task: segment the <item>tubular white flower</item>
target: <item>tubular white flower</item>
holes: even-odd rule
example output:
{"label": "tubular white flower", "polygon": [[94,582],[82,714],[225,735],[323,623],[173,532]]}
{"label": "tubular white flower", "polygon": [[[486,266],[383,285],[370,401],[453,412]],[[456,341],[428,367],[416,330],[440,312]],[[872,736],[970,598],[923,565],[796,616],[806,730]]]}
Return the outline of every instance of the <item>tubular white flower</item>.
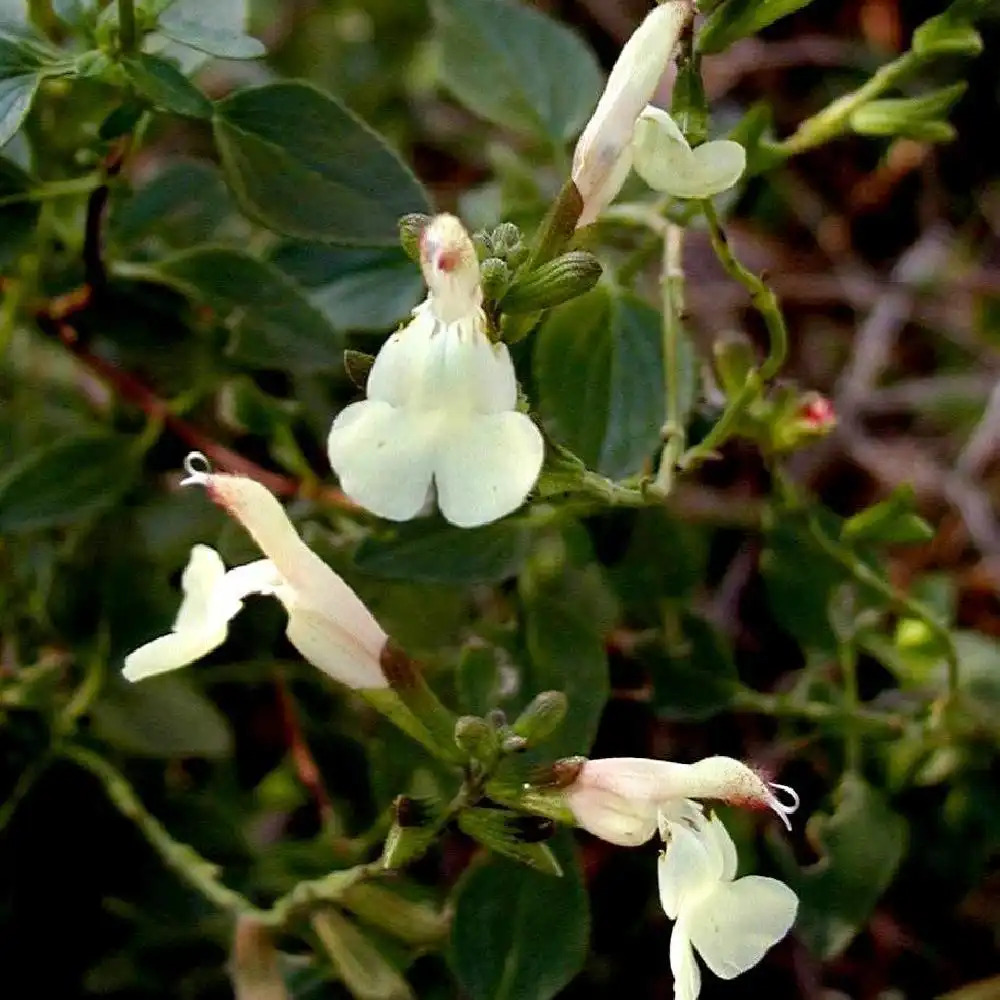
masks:
{"label": "tubular white flower", "polygon": [[472,527],[492,522],[519,507],[538,478],[543,457],[543,439],[530,417],[517,411],[517,382],[507,346],[489,342],[482,308],[479,267],[472,241],[456,217],[440,214],[427,226],[421,241],[421,264],[428,287],[428,296],[414,311],[412,321],[385,342],[369,374],[366,400],[349,405],[335,418],[328,440],[329,459],[346,494],[368,510],[389,520],[404,521],[419,515],[434,496],[445,518],[459,527]]}
{"label": "tubular white flower", "polygon": [[184,482],[203,485],[213,499],[239,520],[268,558],[226,571],[219,554],[205,545],[195,545],[182,578],[183,600],[171,633],[141,647],[126,658],[124,676],[132,682],[184,666],[211,652],[225,641],[230,620],[238,613],[245,598],[252,594],[274,595],[283,603],[289,617],[286,635],[306,659],[338,681],[360,691],[388,687],[379,661],[388,637],[365,606],[343,580],[304,543],[276,498],[265,487],[246,477],[216,474],[196,465],[202,456],[190,455],[185,463],[189,475]]}
{"label": "tubular white flower", "polygon": [[670,0],[651,11],[625,44],[611,72],[597,107],[577,143],[572,164],[572,178],[583,199],[584,208],[577,225],[584,226],[594,221],[602,210],[614,199],[628,175],[631,166],[633,129],[640,114],[652,98],[684,28],[693,15],[693,6],[686,0]]}
{"label": "tubular white flower", "polygon": [[[649,840],[656,831],[659,813],[665,811],[679,819],[690,816],[694,803],[683,804],[688,799],[713,799],[744,807],[774,810],[789,829],[789,816],[799,805],[796,793],[786,786],[766,782],[748,766],[732,758],[714,756],[689,765],[643,758],[606,758],[584,762],[575,781],[564,792],[564,799],[580,826],[600,838],[621,846],[635,846]],[[774,790],[785,792],[790,800],[783,803]]]}
{"label": "tubular white flower", "polygon": [[697,951],[713,974],[729,980],[757,964],[768,950],[789,932],[799,907],[796,894],[782,882],[757,875],[736,879],[737,859],[733,841],[717,816],[694,823],[673,820],[663,815],[660,824],[666,847],[658,862],[660,901],[668,917],[676,921],[669,948],[677,1000],[695,1000],[700,990],[701,974],[693,953]]}
{"label": "tubular white flower", "polygon": [[649,105],[642,113],[635,124],[632,143],[633,167],[649,187],[677,198],[688,199],[705,199],[720,193],[736,184],[746,168],[746,152],[740,144],[731,140],[716,140],[705,143],[692,150],[680,129],[667,112]]}

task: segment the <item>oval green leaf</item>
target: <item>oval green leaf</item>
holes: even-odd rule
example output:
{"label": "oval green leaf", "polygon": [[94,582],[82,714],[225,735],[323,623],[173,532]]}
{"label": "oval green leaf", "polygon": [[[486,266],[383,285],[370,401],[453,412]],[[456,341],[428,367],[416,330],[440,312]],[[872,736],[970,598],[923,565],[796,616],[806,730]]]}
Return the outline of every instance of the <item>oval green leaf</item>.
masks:
{"label": "oval green leaf", "polygon": [[601,287],[553,311],[536,336],[534,368],[539,391],[538,407],[555,437],[579,455],[589,467],[615,479],[637,472],[658,444],[665,413],[660,313],[630,293],[619,295]]}
{"label": "oval green leaf", "polygon": [[429,202],[419,182],[383,139],[342,104],[312,86],[299,82],[284,82],[243,90],[217,104],[213,124],[226,178],[247,216],[276,232],[306,240],[372,246],[398,246],[398,218],[406,213],[427,211]]}
{"label": "oval green leaf", "polygon": [[236,361],[252,366],[285,370],[314,371],[338,368],[341,362],[341,337],[324,316],[310,304],[297,284],[278,269],[243,252],[223,247],[203,247],[159,261],[154,272],[159,279],[215,310],[227,321],[232,332],[229,352]]}
{"label": "oval green leaf", "polygon": [[489,122],[560,144],[571,138],[583,127],[597,102],[602,88],[602,75],[593,53],[576,34],[536,9],[503,0],[434,0],[432,7],[440,47],[442,80],[458,101]]}
{"label": "oval green leaf", "polygon": [[589,934],[588,899],[571,845],[564,837],[554,842],[564,875],[558,879],[509,860],[497,858],[472,869],[460,882],[453,923],[450,955],[452,966],[465,992],[474,1000],[549,1000],[562,990],[581,969],[586,958]]}
{"label": "oval green leaf", "polygon": [[62,526],[83,520],[110,506],[130,487],[136,467],[128,438],[104,434],[92,434],[73,437],[36,449],[6,469],[0,477],[0,533],[15,532]]}

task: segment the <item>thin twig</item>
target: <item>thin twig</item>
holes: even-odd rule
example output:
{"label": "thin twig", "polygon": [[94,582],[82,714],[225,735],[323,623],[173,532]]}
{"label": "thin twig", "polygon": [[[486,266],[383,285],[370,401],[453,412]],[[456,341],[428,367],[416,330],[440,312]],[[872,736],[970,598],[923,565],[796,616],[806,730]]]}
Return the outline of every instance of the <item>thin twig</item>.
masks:
{"label": "thin twig", "polygon": [[200,451],[221,470],[253,478],[280,497],[303,497],[346,511],[358,511],[359,507],[339,490],[331,487],[316,487],[290,476],[268,470],[224,445],[174,412],[168,403],[158,396],[134,375],[115,366],[82,343],[71,325],[43,313],[36,317],[41,328],[50,330],[64,346],[88,368],[103,379],[118,397],[134,404],[148,417],[158,421],[193,449]]}
{"label": "thin twig", "polygon": [[316,803],[321,824],[324,829],[332,828],[334,813],[332,802],[318,766],[305,738],[294,699],[283,677],[279,674],[276,679],[276,688],[284,732],[291,759],[297,775]]}

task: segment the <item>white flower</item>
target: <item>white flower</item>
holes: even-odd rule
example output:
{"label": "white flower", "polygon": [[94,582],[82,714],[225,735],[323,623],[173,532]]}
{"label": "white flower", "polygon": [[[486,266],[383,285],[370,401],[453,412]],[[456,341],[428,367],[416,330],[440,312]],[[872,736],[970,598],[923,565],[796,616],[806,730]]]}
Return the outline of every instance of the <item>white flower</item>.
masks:
{"label": "white flower", "polygon": [[439,214],[427,227],[421,239],[421,264],[428,287],[427,299],[414,310],[411,322],[386,340],[368,376],[366,400],[349,405],[335,419],[328,440],[329,459],[347,495],[371,512],[391,520],[404,521],[419,515],[434,497],[445,519],[463,528],[492,522],[519,507],[538,478],[543,458],[543,439],[528,415],[517,411],[517,381],[506,345],[489,341],[482,309],[479,267],[472,241],[456,217]]}
{"label": "white flower", "polygon": [[577,143],[572,164],[572,178],[585,204],[577,226],[592,223],[604,207],[610,203],[623,185],[631,167],[632,155],[631,146],[634,127],[640,114],[652,98],[683,30],[693,15],[693,6],[685,0],[672,0],[653,9],[625,44],[611,72],[597,107]]}
{"label": "white flower", "polygon": [[268,558],[226,571],[220,556],[208,546],[195,545],[182,578],[183,600],[171,632],[144,645],[126,657],[124,676],[132,682],[185,666],[214,650],[226,640],[229,623],[241,608],[243,600],[252,593],[277,596],[288,613],[287,637],[306,659],[337,680],[359,691],[383,688],[388,684],[379,662],[388,637],[365,606],[341,578],[304,543],[276,498],[264,487],[250,478],[213,473],[195,463],[206,464],[196,453],[184,462],[189,475],[184,482],[204,485],[212,498],[240,521]]}
{"label": "white flower", "polygon": [[[683,802],[690,799],[712,799],[750,808],[771,808],[790,827],[789,815],[798,807],[798,796],[786,786],[766,782],[747,765],[729,757],[713,756],[690,765],[642,758],[609,758],[585,761],[574,782],[564,790],[564,798],[578,825],[604,840],[622,846],[636,846],[649,840],[656,832],[659,814],[665,812],[683,817],[690,808]],[[781,802],[774,790],[785,792],[791,801]]]}
{"label": "white flower", "polygon": [[643,111],[635,125],[632,145],[635,170],[652,189],[683,199],[706,199],[735,185],[746,168],[746,152],[738,142],[723,139],[707,142],[692,150],[680,129],[666,111],[650,106]]}
{"label": "white flower", "polygon": [[746,150],[733,140],[714,140],[692,149],[668,113],[649,104],[681,35],[692,16],[692,5],[684,0],[673,0],[653,9],[625,44],[613,68],[600,102],[576,145],[571,175],[584,204],[576,227],[588,225],[613,201],[633,168],[652,189],[679,199],[707,199],[735,185],[746,168]]}
{"label": "white flower", "polygon": [[670,959],[676,1000],[695,1000],[700,991],[701,974],[693,952],[697,951],[711,971],[722,979],[731,979],[757,964],[768,950],[787,934],[795,919],[798,905],[797,895],[781,881],[761,876],[746,876],[736,880],[737,858],[733,842],[719,818],[679,821],[663,815],[660,826],[667,847],[659,860],[659,890],[662,905],[668,917],[676,921],[670,943]]}

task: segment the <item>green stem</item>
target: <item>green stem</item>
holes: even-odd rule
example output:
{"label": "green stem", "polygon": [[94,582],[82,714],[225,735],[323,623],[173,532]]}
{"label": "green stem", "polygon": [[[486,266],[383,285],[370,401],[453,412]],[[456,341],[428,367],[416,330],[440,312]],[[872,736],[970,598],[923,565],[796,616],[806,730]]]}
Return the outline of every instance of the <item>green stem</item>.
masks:
{"label": "green stem", "polygon": [[679,462],[680,467],[685,470],[692,468],[705,460],[716,456],[718,448],[733,435],[741,417],[748,406],[757,396],[760,390],[760,375],[755,371],[750,373],[745,384],[738,394],[730,399],[719,419],[701,441],[684,453]]}
{"label": "green stem", "polygon": [[5,830],[22,802],[50,762],[50,757],[47,753],[30,763],[19,777],[14,787],[0,807],[0,834]]}
{"label": "green stem", "polygon": [[732,707],[736,710],[753,712],[774,717],[797,718],[816,723],[830,723],[838,726],[851,725],[885,737],[898,736],[905,731],[908,721],[902,717],[860,708],[853,710],[843,707],[820,702],[797,703],[784,697],[745,690],[735,696]]}
{"label": "green stem", "polygon": [[267,915],[239,893],[225,886],[217,877],[217,868],[189,846],[174,839],[160,822],[146,810],[133,788],[119,771],[98,754],[79,746],[73,746],[62,750],[64,756],[88,772],[100,782],[109,799],[122,815],[136,826],[167,867],[217,908],[235,915],[247,915],[266,920]]}
{"label": "green stem", "polygon": [[892,62],[881,67],[863,86],[841,97],[802,123],[792,135],[782,141],[768,145],[767,150],[787,158],[826,143],[848,131],[853,113],[912,74],[924,62],[924,57],[912,51],[908,51]]}
{"label": "green stem", "polygon": [[838,644],[838,661],[843,679],[845,704],[847,713],[845,728],[846,770],[859,775],[861,769],[861,733],[857,718],[860,707],[857,674],[857,651],[853,643],[841,641]]}
{"label": "green stem", "polygon": [[583,208],[582,198],[572,179],[568,179],[540,225],[529,257],[524,267],[523,273],[529,273],[556,256],[572,237]]}
{"label": "green stem", "polygon": [[81,177],[48,182],[26,191],[14,193],[0,197],[0,208],[18,204],[42,202],[70,196],[88,194],[103,183],[103,178],[95,173]]}
{"label": "green stem", "polygon": [[708,226],[712,247],[727,274],[746,288],[750,294],[752,303],[764,320],[769,336],[769,348],[768,355],[760,369],[760,378],[765,381],[774,377],[784,364],[788,351],[788,335],[783,315],[776,295],[760,277],[749,270],[737,259],[730,246],[712,202],[706,200],[700,203]]}
{"label": "green stem", "polygon": [[121,52],[126,55],[133,53],[137,46],[137,29],[134,4],[134,0],[117,0],[119,23],[119,38]]}
{"label": "green stem", "polygon": [[[807,513],[806,525],[811,536],[822,551],[833,561],[842,567],[854,580],[879,594],[896,610],[921,621],[940,643],[945,652],[947,668],[947,689],[949,697],[955,696],[959,688],[959,665],[956,647],[951,633],[925,604],[902,592],[861,561],[853,550],[828,537],[813,513]],[[796,495],[795,488],[780,471],[776,469],[775,478],[789,506],[806,509]]]}
{"label": "green stem", "polygon": [[661,496],[666,497],[671,492],[676,467],[684,449],[686,436],[681,413],[680,372],[680,340],[682,336],[681,321],[684,305],[684,274],[682,260],[684,229],[672,223],[667,223],[663,233],[663,251],[661,277],[663,324],[662,330],[666,419],[662,429],[664,443],[654,489]]}

